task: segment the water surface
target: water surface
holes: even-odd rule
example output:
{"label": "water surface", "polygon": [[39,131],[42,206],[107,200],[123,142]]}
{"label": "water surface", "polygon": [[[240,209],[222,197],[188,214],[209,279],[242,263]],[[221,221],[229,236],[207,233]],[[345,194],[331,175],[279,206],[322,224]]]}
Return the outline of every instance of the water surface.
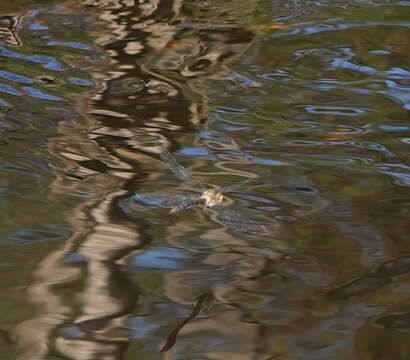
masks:
{"label": "water surface", "polygon": [[[404,360],[410,358],[408,339],[410,324],[410,247],[408,243],[410,206],[410,132],[409,3],[402,1],[198,1],[70,0],[42,1],[18,0],[0,5],[0,249],[1,283],[0,359],[217,359],[317,359]],[[248,180],[243,186],[227,194],[222,207],[205,210],[195,207],[175,215],[168,214],[172,204],[202,191],[199,181],[208,189]],[[214,302],[208,312],[201,312],[182,327],[171,350],[159,352],[174,328],[192,313],[198,298]],[[193,176],[193,181],[181,181],[160,157],[161,147],[166,147]]]}

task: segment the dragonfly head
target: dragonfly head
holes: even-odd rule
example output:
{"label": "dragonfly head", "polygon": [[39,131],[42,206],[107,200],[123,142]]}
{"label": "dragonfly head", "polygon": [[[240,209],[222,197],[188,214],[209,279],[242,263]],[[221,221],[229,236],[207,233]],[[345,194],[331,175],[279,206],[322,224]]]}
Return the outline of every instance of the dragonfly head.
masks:
{"label": "dragonfly head", "polygon": [[199,205],[202,207],[212,207],[217,205],[221,203],[224,199],[224,197],[222,193],[215,190],[208,190],[203,193],[202,193],[201,197],[199,201]]}

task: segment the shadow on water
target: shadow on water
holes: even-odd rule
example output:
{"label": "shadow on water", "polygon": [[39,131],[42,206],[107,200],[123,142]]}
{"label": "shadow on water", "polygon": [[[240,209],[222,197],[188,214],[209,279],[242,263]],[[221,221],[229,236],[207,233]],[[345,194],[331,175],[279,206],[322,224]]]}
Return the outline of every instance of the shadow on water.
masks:
{"label": "shadow on water", "polygon": [[[403,2],[321,1],[317,2],[271,1],[138,1],[132,0],[20,1],[12,5],[0,5],[0,222],[1,308],[0,335],[1,359],[131,359],[137,357],[159,358],[260,359],[409,359],[410,350],[407,339],[410,326],[408,281],[410,268],[408,251],[410,163],[408,36],[408,5]],[[198,202],[170,215],[170,209],[208,190],[243,183],[225,194],[223,203],[203,210]],[[174,175],[165,160],[174,162]],[[173,155],[164,158],[164,148]]]}

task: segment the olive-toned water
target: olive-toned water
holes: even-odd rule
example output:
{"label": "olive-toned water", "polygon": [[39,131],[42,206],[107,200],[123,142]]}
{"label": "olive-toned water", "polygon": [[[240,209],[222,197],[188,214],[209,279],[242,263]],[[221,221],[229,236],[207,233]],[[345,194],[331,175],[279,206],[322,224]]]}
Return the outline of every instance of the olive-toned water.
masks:
{"label": "olive-toned water", "polygon": [[[410,112],[410,3],[403,1],[378,1],[172,0],[144,1],[130,0],[18,0],[0,3],[0,359],[47,360],[157,359],[410,360]],[[170,215],[169,208],[205,190],[245,182],[226,195],[222,206],[206,209],[195,207]],[[192,179],[180,180],[160,155],[165,147],[192,175]],[[199,311],[203,300],[214,305],[207,311]],[[168,338],[169,351],[160,352]]]}

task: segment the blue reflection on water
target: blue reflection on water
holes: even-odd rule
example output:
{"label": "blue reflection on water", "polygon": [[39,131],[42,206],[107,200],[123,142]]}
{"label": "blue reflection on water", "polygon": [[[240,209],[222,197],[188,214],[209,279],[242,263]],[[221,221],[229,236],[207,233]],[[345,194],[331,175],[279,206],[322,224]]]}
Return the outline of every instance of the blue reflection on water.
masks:
{"label": "blue reflection on water", "polygon": [[1,98],[0,100],[0,107],[9,107],[9,104],[3,100]]}
{"label": "blue reflection on water", "polygon": [[185,252],[179,249],[172,248],[166,247],[155,247],[157,248],[152,248],[148,251],[137,255],[133,257],[131,264],[132,267],[140,268],[161,269],[170,269],[174,270],[183,267],[182,259],[190,259],[190,256]]}
{"label": "blue reflection on water", "polygon": [[0,55],[2,56],[16,58],[21,58],[24,56],[16,52],[11,51],[5,48],[4,46],[0,45]]}
{"label": "blue reflection on water", "polygon": [[47,43],[47,45],[52,46],[60,46],[69,47],[77,49],[86,50],[91,50],[91,47],[85,44],[77,42],[63,41],[51,41]]}
{"label": "blue reflection on water", "polygon": [[4,78],[5,79],[19,83],[25,84],[29,84],[34,82],[33,80],[27,77],[20,75],[16,74],[6,71],[1,70],[0,73],[0,77]]}
{"label": "blue reflection on water", "polygon": [[64,68],[60,62],[59,62],[54,58],[50,56],[38,55],[24,55],[10,50],[1,45],[0,46],[0,54],[1,56],[13,58],[27,60],[38,63],[40,63],[44,64],[44,68],[51,70],[58,71],[62,71],[65,69]]}
{"label": "blue reflection on water", "polygon": [[44,100],[59,101],[63,101],[64,99],[55,95],[47,94],[38,89],[30,87],[24,87],[23,90],[25,90],[30,96]]}
{"label": "blue reflection on water", "polygon": [[29,25],[28,28],[31,30],[37,31],[42,30],[47,30],[48,28],[48,27],[43,25],[36,21],[35,21]]}
{"label": "blue reflection on water", "polygon": [[27,60],[35,62],[44,64],[44,68],[51,70],[58,71],[63,71],[64,69],[60,62],[59,62],[55,59],[53,57],[47,56],[34,55],[30,55],[25,57]]}
{"label": "blue reflection on water", "polygon": [[93,82],[89,81],[90,80],[80,78],[72,77],[70,78],[68,78],[68,82],[69,82],[75,85],[84,86],[92,86],[94,85]]}
{"label": "blue reflection on water", "polygon": [[377,55],[389,55],[393,53],[391,51],[383,50],[373,50],[369,51],[370,54]]}
{"label": "blue reflection on water", "polygon": [[305,107],[305,109],[308,113],[315,114],[333,115],[348,116],[357,116],[362,115],[368,111],[368,109],[351,107],[331,106],[318,106],[310,105]]}
{"label": "blue reflection on water", "polygon": [[201,147],[184,147],[183,149],[179,150],[179,153],[190,156],[204,156],[209,155],[209,151],[205,148]]}
{"label": "blue reflection on water", "polygon": [[126,324],[127,328],[133,330],[132,335],[133,339],[144,339],[154,331],[161,326],[161,324],[153,322],[149,322],[149,319],[147,318],[142,317],[138,316],[134,316],[127,319],[126,320]]}
{"label": "blue reflection on water", "polygon": [[1,92],[13,95],[17,95],[18,97],[22,93],[13,87],[9,85],[2,83],[0,83],[0,92]]}
{"label": "blue reflection on water", "polygon": [[5,238],[14,245],[24,245],[30,243],[34,241],[39,242],[58,241],[58,242],[66,240],[71,234],[71,232],[67,226],[63,226],[54,224],[48,224],[46,229],[35,229],[31,228],[19,229],[13,232],[6,235]]}
{"label": "blue reflection on water", "polygon": [[396,124],[380,124],[379,127],[382,130],[388,132],[403,132],[408,131],[410,130],[410,126],[400,124],[394,125]]}
{"label": "blue reflection on water", "polygon": [[395,184],[402,186],[410,186],[410,167],[402,164],[380,164],[379,168],[379,172],[389,176],[394,179]]}

